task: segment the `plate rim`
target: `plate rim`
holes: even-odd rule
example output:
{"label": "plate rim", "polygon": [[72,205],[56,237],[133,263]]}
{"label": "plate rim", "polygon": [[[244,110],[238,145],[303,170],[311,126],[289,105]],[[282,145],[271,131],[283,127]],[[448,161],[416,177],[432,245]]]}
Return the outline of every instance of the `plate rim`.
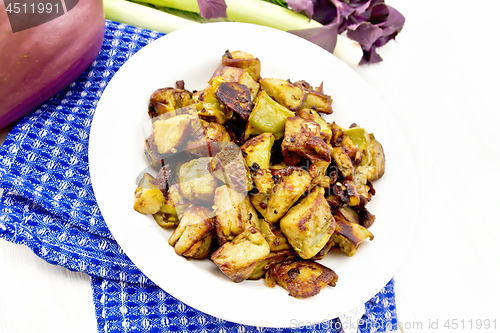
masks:
{"label": "plate rim", "polygon": [[[121,77],[120,71],[123,73],[130,65],[130,59],[136,59],[138,54],[140,55],[148,51],[151,45],[155,45],[159,43],[165,43],[165,40],[169,40],[176,36],[181,36],[184,34],[189,34],[191,30],[198,31],[201,27],[191,27],[179,30],[161,37],[146,46],[140,50],[121,66],[109,83],[101,97],[95,111],[94,117],[92,124],[89,140],[89,167],[92,183],[92,187],[96,196],[96,200],[101,210],[101,203],[103,199],[99,199],[100,195],[99,185],[97,185],[97,191],[95,190],[94,183],[94,179],[99,179],[96,175],[96,167],[98,164],[95,160],[95,156],[94,152],[98,143],[96,142],[97,138],[94,125],[94,120],[99,118],[100,113],[98,111],[102,100],[106,98],[106,91],[116,77]],[[241,29],[238,27],[246,27],[249,29],[259,29],[273,33],[291,35],[274,29],[245,23],[225,22],[214,23],[204,24],[204,31],[212,29],[220,29],[211,27],[217,27],[231,25],[235,27],[234,29]],[[332,62],[336,62],[335,66],[344,67],[344,70],[350,71],[357,79],[363,82],[365,86],[364,89],[370,90],[372,96],[376,97],[376,103],[382,106],[384,109],[389,110],[386,106],[370,86],[353,70],[348,66],[332,55],[331,56]],[[135,263],[137,259],[134,255],[130,256],[128,252],[130,252],[129,246],[121,243],[120,236],[115,238],[115,234],[120,234],[115,225],[111,226],[106,222],[107,225],[119,245],[123,248],[124,252],[128,255],[134,264],[149,277],[140,266]],[[255,323],[249,322],[245,320],[235,320],[231,318],[222,318],[225,316],[215,315],[205,309],[199,309],[199,311],[227,320],[247,325],[255,326]],[[198,306],[194,306],[177,296],[177,293],[169,291],[161,286],[153,279],[152,279],[158,286],[178,299],[198,310]],[[411,242],[409,242],[403,251],[405,254],[400,257],[400,262],[395,266],[400,267],[403,260],[410,247]],[[265,327],[272,327],[279,328],[288,327],[290,326],[276,325],[272,325],[272,323],[266,323],[269,325],[262,325]],[[413,220],[411,233],[414,237],[416,225],[416,216]],[[412,156],[408,153],[406,157],[411,160],[411,167],[414,169],[414,164]],[[414,187],[418,189],[418,184],[415,179],[413,183]],[[372,297],[381,289],[386,285],[384,284],[370,297]],[[415,208],[418,207],[418,200],[413,203]],[[302,40],[302,42],[306,42],[298,37],[294,36],[298,40]],[[391,277],[384,283],[388,283],[392,277]],[[412,174],[416,174],[415,169],[411,173]],[[397,269],[391,274],[391,276],[395,274]],[[104,219],[105,213],[101,211]],[[405,141],[404,146],[409,146]],[[371,298],[367,298],[364,302],[368,301]],[[324,50],[322,49],[318,52],[324,52]],[[395,118],[391,121],[395,123]],[[401,133],[400,137],[404,138]],[[256,57],[260,57],[257,53]],[[331,320],[335,318],[327,318]],[[308,300],[301,300],[306,302]],[[307,43],[314,45],[308,42]]]}

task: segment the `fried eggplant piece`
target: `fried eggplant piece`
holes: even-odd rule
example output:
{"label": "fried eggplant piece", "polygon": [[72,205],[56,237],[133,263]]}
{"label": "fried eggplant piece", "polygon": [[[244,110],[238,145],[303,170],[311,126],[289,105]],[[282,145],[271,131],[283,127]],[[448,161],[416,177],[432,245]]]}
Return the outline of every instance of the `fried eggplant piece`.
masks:
{"label": "fried eggplant piece", "polygon": [[180,183],[175,183],[170,185],[168,191],[164,205],[161,206],[160,212],[175,214],[181,216],[185,210],[191,203],[183,197],[181,189]]}
{"label": "fried eggplant piece", "polygon": [[328,203],[330,206],[331,210],[335,210],[343,207],[348,205],[349,201],[349,197],[347,194],[346,187],[339,181],[337,181],[337,182],[327,189],[328,190],[328,194],[326,195],[326,199]]}
{"label": "fried eggplant piece", "polygon": [[166,119],[158,119],[153,124],[154,143],[155,143],[159,154],[176,153],[189,134],[200,126],[199,120],[196,115],[182,114]]}
{"label": "fried eggplant piece", "polygon": [[270,252],[268,243],[256,227],[251,226],[234,238],[231,242],[227,242],[216,250],[210,257],[213,261],[225,275],[235,282],[240,282],[250,277],[254,270],[262,260],[266,259]]}
{"label": "fried eggplant piece", "polygon": [[332,178],[326,175],[327,170],[330,165],[330,161],[317,160],[317,161],[310,165],[308,170],[311,175],[313,178],[311,182],[311,186],[319,185],[323,187],[328,187],[330,186],[332,182]]}
{"label": "fried eggplant piece", "polygon": [[331,248],[336,246],[336,244],[331,236],[329,240],[327,243],[316,255],[309,259],[314,260],[319,260],[324,259]]}
{"label": "fried eggplant piece", "polygon": [[[330,178],[329,183],[330,181],[330,187],[334,185],[332,184],[335,184],[339,178],[339,174],[338,169],[335,163],[330,163],[325,173],[325,175],[329,177]],[[325,186],[324,186],[325,188],[327,187]]]}
{"label": "fried eggplant piece", "polygon": [[271,172],[269,169],[259,169],[251,171],[251,176],[254,183],[255,188],[259,191],[259,193],[267,194],[271,190],[275,183]]}
{"label": "fried eggplant piece", "polygon": [[231,142],[231,138],[224,126],[216,122],[207,122],[201,119],[201,125],[197,131],[192,134],[186,144],[185,149],[186,153],[192,156],[203,157],[213,157],[220,151],[220,147],[219,143],[227,142]]}
{"label": "fried eggplant piece", "polygon": [[207,202],[213,202],[216,186],[217,188],[217,181],[213,173],[209,171],[209,166],[211,162],[211,157],[204,157],[202,158],[198,158],[185,163],[180,167],[179,174],[179,181],[181,192],[183,197],[190,201]]}
{"label": "fried eggplant piece", "polygon": [[360,224],[360,219],[359,215],[357,211],[351,207],[345,207],[339,208],[336,212],[337,216],[339,214],[346,220],[352,223],[359,224]]}
{"label": "fried eggplant piece", "polygon": [[346,178],[336,182],[329,190],[330,195],[327,196],[327,200],[333,209],[337,209],[346,206],[357,207],[361,207],[367,204],[371,200],[372,194],[366,191],[370,188],[366,184],[361,182],[366,181],[365,176],[355,171],[354,177]]}
{"label": "fried eggplant piece", "polygon": [[144,214],[154,214],[158,212],[162,206],[165,200],[165,198],[162,192],[156,179],[149,173],[145,173],[141,179],[135,192],[134,209],[138,212]]}
{"label": "fried eggplant piece", "polygon": [[291,250],[292,248],[283,234],[277,225],[278,224],[270,224],[263,219],[258,219],[256,226],[262,234],[268,243],[271,251]]}
{"label": "fried eggplant piece", "polygon": [[365,175],[355,170],[348,178],[343,178],[328,187],[328,194],[327,199],[333,210],[346,206],[357,207],[357,208],[365,206],[369,202],[370,202],[374,192],[371,186]]}
{"label": "fried eggplant piece", "polygon": [[257,82],[260,78],[261,64],[259,59],[254,57],[252,54],[246,52],[240,51],[234,51],[230,52],[227,50],[222,58],[222,66],[236,67],[240,68],[244,70]]}
{"label": "fried eggplant piece", "polygon": [[258,193],[251,196],[251,201],[254,206],[262,215],[267,222],[273,224],[279,221],[293,205],[305,192],[308,189],[312,179],[308,172],[300,168],[295,168],[291,167],[288,171],[285,176],[279,178],[277,182],[272,189],[269,194]]}
{"label": "fried eggplant piece", "polygon": [[[160,209],[157,213],[153,214],[155,221],[162,227],[166,228],[178,225],[179,219],[183,214],[185,210],[191,203],[182,196],[179,183],[174,183],[169,185],[167,192],[166,190],[165,200]],[[162,192],[165,193],[163,189]]]}
{"label": "fried eggplant piece", "polygon": [[179,224],[179,220],[177,214],[172,214],[160,212],[153,214],[153,217],[156,222],[160,227],[164,228],[168,228],[175,227]]}
{"label": "fried eggplant piece", "polygon": [[354,165],[353,164],[351,160],[345,151],[340,147],[333,147],[331,151],[331,155],[333,158],[334,163],[337,165],[339,173],[345,178],[350,177],[355,171]]}
{"label": "fried eggplant piece", "polygon": [[333,113],[331,96],[324,94],[323,87],[323,83],[315,89],[308,83],[304,81],[298,81],[293,84],[306,92],[306,97],[303,103],[299,109],[312,109],[322,113],[330,114]]}
{"label": "fried eggplant piece", "polygon": [[246,122],[251,112],[253,107],[252,102],[252,97],[250,91],[248,87],[242,84],[235,82],[223,82],[218,85],[216,92],[217,98],[229,109],[233,111],[233,114],[238,116],[240,122]]}
{"label": "fried eggplant piece", "polygon": [[348,205],[357,209],[358,210],[372,200],[372,197],[375,193],[372,183],[368,180],[365,175],[357,171],[355,171],[350,177],[342,179],[329,188],[329,194],[328,198],[337,201],[338,205],[332,205],[332,209],[336,209]]}
{"label": "fried eggplant piece", "polygon": [[328,95],[320,93],[316,91],[308,91],[305,99],[303,103],[300,108],[303,109],[312,109],[318,112],[322,113],[329,114],[333,113],[331,102],[331,97]]}
{"label": "fried eggplant piece", "polygon": [[334,287],[338,280],[338,276],[334,271],[327,267],[314,261],[296,260],[291,260],[273,265],[266,273],[265,277],[267,286],[273,287],[277,284],[287,290],[290,296],[298,298],[307,298],[316,295],[327,285]]}
{"label": "fried eggplant piece", "polygon": [[249,117],[243,140],[247,140],[250,136],[265,133],[272,133],[277,140],[282,137],[285,129],[285,122],[287,118],[295,116],[293,112],[289,110],[272,99],[265,91],[261,91],[255,100],[254,107]]}
{"label": "fried eggplant piece", "polygon": [[271,157],[271,152],[275,139],[274,135],[268,132],[267,133],[263,133],[246,141],[241,147],[243,153],[248,166],[252,166],[256,162],[259,169],[268,169],[270,165]]}
{"label": "fried eggplant piece", "polygon": [[305,91],[313,91],[314,89],[314,87],[306,81],[304,80],[299,80],[292,84],[295,86]]}
{"label": "fried eggplant piece", "polygon": [[158,172],[156,179],[158,183],[160,188],[165,196],[167,196],[167,193],[170,186],[174,184],[178,183],[178,179],[176,171],[175,164],[173,163],[168,163],[164,165],[163,165]]}
{"label": "fried eggplant piece", "polygon": [[297,110],[303,103],[306,97],[306,93],[301,89],[293,85],[291,82],[280,79],[274,78],[264,78],[259,81],[262,91],[264,91],[272,98],[277,102],[285,107],[290,110]]}
{"label": "fried eggplant piece", "polygon": [[[383,147],[374,137],[373,133],[369,133],[363,128],[353,124],[351,128],[343,130],[345,137],[348,137],[352,145],[357,149],[358,153],[354,159],[354,163],[358,171],[366,175],[368,180],[373,181],[382,177],[385,172],[385,156]],[[346,150],[345,145],[344,143],[344,150]]]}
{"label": "fried eggplant piece", "polygon": [[148,160],[150,165],[156,170],[160,170],[164,163],[163,159],[159,154],[157,150],[156,144],[154,142],[154,136],[152,133],[145,141],[144,152]]}
{"label": "fried eggplant piece", "polygon": [[249,191],[253,188],[252,180],[249,169],[244,159],[240,148],[235,143],[222,143],[219,151],[212,160],[210,165],[213,173],[217,178],[222,181],[234,190],[240,193],[245,193]]}
{"label": "fried eggplant piece", "polygon": [[383,147],[375,138],[373,134],[368,134],[369,140],[367,153],[368,157],[368,161],[358,166],[357,170],[367,176],[368,180],[373,181],[380,178],[384,175],[385,171],[385,155]]}
{"label": "fried eggplant piece", "polygon": [[[257,227],[268,243],[269,245],[273,244],[276,239],[276,235],[273,232],[273,226],[263,219],[259,217],[255,226]],[[272,248],[271,251],[273,251]]]}
{"label": "fried eggplant piece", "polygon": [[331,154],[330,149],[326,143],[320,137],[321,126],[316,121],[306,120],[297,116],[286,119],[284,138],[282,144],[282,153],[287,164],[291,164],[296,162],[296,159],[290,153],[309,159],[310,161],[314,163],[320,160],[331,162]]}
{"label": "fried eggplant piece", "polygon": [[268,269],[272,266],[279,263],[289,260],[297,258],[296,253],[292,250],[283,250],[275,252],[271,251],[267,257],[257,265],[257,266],[253,271],[248,280],[257,280],[263,277]]}
{"label": "fried eggplant piece", "polygon": [[215,236],[214,215],[212,211],[204,207],[194,206],[189,206],[184,213],[177,228],[174,231],[169,239],[169,244],[174,247],[176,254],[187,258],[202,259],[206,258],[210,253],[211,245]]}
{"label": "fried eggplant piece", "polygon": [[347,198],[347,202],[345,202],[342,200],[343,198],[337,195],[333,194],[330,194],[325,197],[332,211],[333,210],[346,206],[344,205],[347,205],[348,200]]}
{"label": "fried eggplant piece", "polygon": [[324,188],[328,188],[332,186],[335,182],[335,180],[328,176],[325,176],[320,179],[320,180],[316,182],[316,179],[313,184],[314,185],[319,186]]}
{"label": "fried eggplant piece", "polygon": [[217,121],[219,124],[223,124],[230,119],[233,115],[233,110],[228,108],[217,98],[216,93],[219,86],[222,82],[225,82],[223,78],[217,77],[210,80],[209,84],[197,97],[196,109],[198,110],[198,116],[209,122]]}
{"label": "fried eggplant piece", "polygon": [[178,172],[180,168],[183,164],[187,162],[192,159],[184,152],[179,153],[168,156],[164,161],[164,164],[158,172],[156,178],[165,197],[167,194],[167,192],[170,186],[179,182]]}
{"label": "fried eggplant piece", "polygon": [[[354,146],[354,148],[348,148],[351,150],[357,149],[359,151],[363,153],[359,162],[358,163],[367,164],[369,156],[368,155],[368,151],[369,139],[368,134],[365,129],[360,127],[355,124],[353,126],[347,129],[343,129],[344,136],[342,137],[342,141],[346,141],[343,144],[344,147],[350,146]],[[351,153],[350,157],[353,158]],[[347,152],[348,149],[345,148]],[[348,139],[347,141],[346,136]]]}
{"label": "fried eggplant piece", "polygon": [[244,70],[236,67],[222,66],[215,71],[210,82],[214,81],[223,82],[236,82],[245,86],[249,89],[251,96],[251,100],[254,101],[258,93],[260,88],[260,84],[256,81]]}
{"label": "fried eggplant piece", "polygon": [[373,240],[374,238],[373,234],[367,229],[359,224],[354,223],[347,220],[342,214],[338,212],[334,212],[333,215],[337,222],[337,226],[335,232],[332,236],[333,241],[337,244],[341,252],[342,252],[349,256],[353,256],[356,252],[359,246],[364,240],[368,239]]}
{"label": "fried eggplant piece", "polygon": [[354,165],[358,165],[361,161],[364,155],[363,151],[359,151],[359,150],[348,135],[344,135],[341,140],[338,146],[342,148],[346,153],[352,161]]}
{"label": "fried eggplant piece", "polygon": [[283,233],[280,229],[278,224],[272,224],[271,226],[271,230],[275,237],[274,241],[270,245],[271,250],[274,251],[288,250],[288,249],[292,250],[293,249],[291,245],[289,244],[287,239]]}
{"label": "fried eggplant piece", "polygon": [[345,134],[342,128],[334,122],[333,121],[330,125],[332,132],[332,136],[331,143],[333,146],[337,146],[342,140],[342,138]]}
{"label": "fried eggplant piece", "polygon": [[244,134],[246,127],[246,121],[242,121],[238,119],[234,114],[233,117],[224,124],[224,126],[229,134],[231,138],[231,141],[240,146],[244,143],[243,136],[244,138]]}
{"label": "fried eggplant piece", "polygon": [[280,228],[290,244],[300,257],[304,259],[309,259],[315,256],[328,242],[336,227],[336,223],[333,217],[329,206],[325,198],[321,188],[316,187],[305,197],[300,200],[298,204],[291,208],[280,221]]}
{"label": "fried eggplant piece", "polygon": [[149,114],[151,118],[155,118],[159,116],[176,110],[194,104],[192,97],[192,93],[184,89],[177,89],[170,87],[157,89],[150,97],[149,110]]}
{"label": "fried eggplant piece", "polygon": [[[333,147],[338,147],[342,148],[347,155],[351,160],[354,166],[357,166],[365,156],[364,148],[360,149],[357,144],[355,144],[351,136],[347,135],[345,131],[352,131],[352,129],[348,129],[346,130],[337,125],[334,121],[330,126],[332,130],[333,135],[332,136],[331,143]],[[359,143],[359,141],[356,142]]]}
{"label": "fried eggplant piece", "polygon": [[179,197],[182,201],[187,203],[184,198],[180,195],[178,180],[174,169],[171,164],[166,164],[161,168],[156,177],[159,187],[165,198],[165,200],[159,211],[152,216],[160,227],[167,228],[177,226],[179,222],[179,217],[177,213],[176,205],[177,197]]}
{"label": "fried eggplant piece", "polygon": [[330,142],[332,138],[332,132],[331,128],[323,118],[315,111],[311,109],[300,109],[297,111],[297,115],[304,119],[314,121],[320,125],[320,137],[326,142]]}
{"label": "fried eggplant piece", "polygon": [[175,82],[175,85],[176,89],[185,89],[185,84],[184,80],[179,80]]}
{"label": "fried eggplant piece", "polygon": [[158,120],[166,120],[173,117],[180,115],[188,115],[197,116],[198,112],[196,108],[196,104],[193,104],[188,106],[177,109],[157,116],[157,117],[151,119],[153,123]]}
{"label": "fried eggplant piece", "polygon": [[195,91],[197,90],[193,91],[192,97],[193,101],[195,104],[195,105],[199,103],[201,95],[202,95],[203,91],[204,90]]}
{"label": "fried eggplant piece", "polygon": [[274,164],[271,165],[269,169],[271,171],[272,175],[278,177],[276,181],[280,178],[288,175],[295,169],[297,169],[297,167],[287,165],[284,161],[281,161],[281,162]]}
{"label": "fried eggplant piece", "polygon": [[375,222],[376,216],[371,213],[363,206],[364,207],[361,207],[358,213],[359,219],[359,224],[366,228],[369,228]]}
{"label": "fried eggplant piece", "polygon": [[352,181],[355,186],[357,195],[359,196],[359,203],[357,204],[351,201],[349,205],[352,206],[365,206],[372,198],[371,188],[368,184],[367,176],[363,173],[356,170],[351,176]]}
{"label": "fried eggplant piece", "polygon": [[[384,149],[380,143],[375,138],[374,133],[369,133],[363,128],[353,123],[350,128],[343,130],[344,136],[342,141],[342,146],[352,159],[357,170],[365,175],[369,181],[373,181],[383,176],[385,172],[385,158]],[[354,158],[352,156],[353,152],[349,153],[349,150],[353,151],[354,149],[357,150],[356,154]]]}
{"label": "fried eggplant piece", "polygon": [[348,205],[351,206],[357,206],[361,205],[361,198],[357,190],[356,183],[355,185],[354,181],[347,179],[345,179],[341,181],[342,187],[345,188],[346,194],[348,196],[349,200]]}
{"label": "fried eggplant piece", "polygon": [[255,226],[258,222],[258,217],[257,212],[250,202],[249,198],[246,194],[238,193],[226,185],[224,185],[216,189],[214,201],[214,208],[216,216],[215,224],[218,242],[220,246],[233,239],[238,235],[251,226]]}
{"label": "fried eggplant piece", "polygon": [[[158,172],[156,179],[165,197],[167,197],[169,191],[172,186],[176,187],[171,191],[170,196],[173,193],[178,193],[178,197],[182,199],[182,194],[180,194],[179,179],[178,171],[182,165],[190,160],[188,156],[184,154],[178,154],[171,156],[163,166]],[[177,198],[177,194],[173,196]],[[179,200],[175,199],[176,203]]]}
{"label": "fried eggplant piece", "polygon": [[375,221],[376,217],[368,211],[365,206],[355,207],[346,207],[338,208],[337,213],[342,215],[345,219],[352,223],[359,224],[364,227],[369,228]]}
{"label": "fried eggplant piece", "polygon": [[[232,140],[230,133],[226,129],[225,127],[215,122],[211,122],[213,123],[208,123],[206,127],[204,127],[205,131],[205,135],[207,142],[216,143],[220,143],[231,142]],[[211,143],[211,151],[208,153],[214,155],[220,151],[220,149],[214,149],[216,145]]]}

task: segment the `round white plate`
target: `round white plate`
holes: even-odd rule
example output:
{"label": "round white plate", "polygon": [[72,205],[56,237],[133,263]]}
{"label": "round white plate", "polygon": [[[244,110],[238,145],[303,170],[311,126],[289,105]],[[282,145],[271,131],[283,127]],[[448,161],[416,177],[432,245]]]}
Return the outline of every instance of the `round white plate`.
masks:
{"label": "round white plate", "polygon": [[[113,77],[102,96],[96,110],[91,129],[89,153],[90,172],[95,195],[103,216],[114,237],[133,262],[157,285],[186,304],[211,315],[238,323],[268,327],[295,327],[301,324],[318,323],[335,318],[366,302],[381,290],[394,275],[409,247],[416,222],[414,217],[418,198],[414,166],[403,137],[390,113],[368,85],[349,67],[328,52],[294,35],[265,27],[238,23],[214,23],[176,31],[151,43],[132,56]],[[339,277],[336,288],[326,287],[317,295],[308,299],[295,299],[279,286],[272,288],[266,287],[263,280],[234,283],[222,274],[210,260],[187,260],[177,255],[167,241],[171,232],[160,228],[150,216],[141,215],[133,210],[134,191],[137,185],[136,179],[148,166],[143,150],[145,124],[151,125],[147,112],[149,97],[157,88],[172,86],[179,80],[185,80],[187,90],[203,90],[227,49],[246,51],[259,58],[262,66],[262,77],[307,81],[314,86],[324,83],[324,92],[332,96],[334,113],[326,118],[346,128],[354,122],[372,132],[384,146],[387,160],[385,176],[374,183],[377,193],[367,207],[378,218],[370,229],[375,236],[372,242],[364,242],[353,258],[333,251],[321,263],[335,270]]]}

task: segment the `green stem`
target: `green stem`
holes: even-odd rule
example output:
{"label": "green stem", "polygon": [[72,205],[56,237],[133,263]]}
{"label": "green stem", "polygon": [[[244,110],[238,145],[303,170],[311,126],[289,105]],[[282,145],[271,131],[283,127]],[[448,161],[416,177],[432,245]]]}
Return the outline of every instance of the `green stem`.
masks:
{"label": "green stem", "polygon": [[[299,30],[319,27],[323,26],[314,20],[310,20],[305,16],[269,2],[258,0],[226,0],[228,19],[232,21],[256,24],[270,27],[285,31],[292,30]],[[179,17],[160,10],[143,5],[123,0],[103,0],[106,18],[115,21],[146,29],[168,33],[187,27],[200,24],[192,20]],[[337,44],[333,54],[352,67],[356,67],[364,53],[358,43],[340,35],[337,39]],[[199,13],[198,5],[196,0],[140,0],[154,6],[167,7],[188,12]]]}
{"label": "green stem", "polygon": [[163,12],[149,7],[123,0],[103,0],[105,15],[107,19],[131,25],[145,29],[166,33],[168,33],[187,27],[200,24],[196,22]]}
{"label": "green stem", "polygon": [[[292,30],[297,30],[321,27],[322,25],[314,20],[310,20],[305,16],[283,7],[265,1],[257,0],[226,0],[228,19],[232,21],[256,24],[270,27],[285,31]],[[196,12],[199,13],[199,8],[196,0],[141,0],[154,5],[168,7],[186,11]]]}

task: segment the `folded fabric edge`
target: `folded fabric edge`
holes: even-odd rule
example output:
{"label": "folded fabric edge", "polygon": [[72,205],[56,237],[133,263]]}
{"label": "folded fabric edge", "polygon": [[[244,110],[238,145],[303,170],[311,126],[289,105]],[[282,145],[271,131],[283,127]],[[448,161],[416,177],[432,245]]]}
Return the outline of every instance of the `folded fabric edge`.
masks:
{"label": "folded fabric edge", "polygon": [[73,271],[84,272],[91,276],[102,277],[113,280],[154,285],[130,260],[123,252],[116,241],[90,234],[62,220],[25,198],[11,193],[5,193],[0,200],[0,237],[12,243],[26,246],[32,250],[36,255],[50,264],[59,265]]}
{"label": "folded fabric edge", "polygon": [[[49,181],[40,183],[37,171],[44,172],[43,176],[55,176],[48,173],[46,167],[35,166],[35,174],[24,174],[20,166],[24,167],[39,158],[51,159],[51,152],[42,153],[32,144],[37,143],[42,147],[52,148],[48,142],[49,135],[40,135],[41,132],[54,134],[51,142],[61,144],[62,149],[82,144],[85,151],[87,148],[88,138],[94,110],[102,93],[117,70],[138,50],[165,34],[107,20],[105,38],[100,54],[96,60],[85,72],[70,85],[20,120],[7,136],[4,143],[0,148],[0,186],[18,193],[42,206],[49,212],[56,213],[58,208],[51,206],[56,190],[46,192]],[[100,214],[94,197],[87,183],[83,184],[85,188],[73,185],[69,180],[69,188],[77,188],[80,192],[69,191],[59,192],[63,199],[58,202],[62,205],[58,215],[65,220],[78,223],[81,216],[96,218],[96,223],[84,230],[105,237],[112,237]],[[77,162],[85,165],[76,169],[72,162],[65,166],[69,171],[84,172],[88,173],[87,153],[78,153],[71,150],[68,154],[65,149],[63,154],[78,158]],[[93,207],[87,211],[79,209],[73,211],[73,206],[64,205],[74,200]],[[51,183],[53,189],[57,189],[60,185]],[[82,199],[79,194],[83,191],[86,196]],[[31,156],[26,156],[22,153],[28,152]],[[88,202],[91,198],[93,202],[89,205]],[[61,135],[58,138],[54,131]],[[85,222],[80,225],[85,228]]]}
{"label": "folded fabric edge", "polygon": [[393,277],[384,287],[384,288],[365,303],[365,313],[358,322],[358,330],[360,333],[385,332],[396,331],[398,328],[398,323],[396,307],[395,290],[394,288],[395,284],[395,280]]}
{"label": "folded fabric edge", "polygon": [[104,308],[101,302],[103,296],[102,291],[98,289],[102,283],[103,279],[99,277],[91,277],[92,296],[94,304],[95,314],[97,322],[97,329],[98,333],[103,333],[107,331],[104,328],[106,324],[104,319],[105,317]]}
{"label": "folded fabric edge", "polygon": [[[171,306],[185,308],[184,304],[171,296],[152,283],[144,283],[146,280],[130,282],[126,275],[112,276],[104,274],[98,270],[101,275],[95,273],[90,266],[71,265],[71,261],[65,260],[67,253],[60,247],[45,243],[35,235],[28,237],[23,236],[27,231],[19,223],[14,230],[0,234],[10,236],[4,238],[29,247],[35,254],[51,264],[60,265],[74,271],[84,272],[91,276],[97,318],[100,323],[100,330],[109,332],[110,322],[121,321],[120,325],[126,325],[137,318],[138,314],[126,315],[141,303],[125,301],[129,294],[138,294],[144,305],[139,309],[146,314],[151,313],[142,324],[149,328],[144,332],[150,332],[155,326],[171,328],[170,326],[179,327],[182,323],[172,324],[170,316],[174,316],[175,310],[169,309]],[[392,279],[381,291],[365,304],[366,313],[360,322],[360,332],[382,332],[397,329],[397,323],[396,310],[394,302],[394,283]],[[114,309],[113,315],[107,312],[106,307],[112,305],[114,301],[105,298],[106,293],[118,293],[118,297],[123,301],[119,309]],[[207,322],[206,315],[193,309],[197,316],[206,319],[199,319],[203,322]],[[340,326],[335,321],[322,324],[334,328]],[[158,299],[148,299],[148,294],[155,294]],[[214,328],[221,324],[216,320],[210,327]],[[29,209],[24,209],[25,214],[22,218],[28,218]],[[156,322],[160,316],[164,324]],[[158,305],[158,300],[169,304]],[[23,211],[23,209],[16,207],[17,211]],[[13,238],[16,234],[22,237]],[[164,318],[166,312],[171,313]]]}
{"label": "folded fabric edge", "polygon": [[[15,241],[11,238],[5,237],[3,233],[0,233],[0,238],[15,244],[28,247],[34,254],[48,263],[54,265],[60,266],[72,271],[85,273],[92,278],[104,278],[118,282],[134,283],[131,278],[124,277],[124,273],[116,277],[111,275],[107,276],[103,273],[104,277],[97,272],[87,267],[90,265],[75,264],[77,265],[68,264],[64,258],[65,254],[61,253],[57,247],[40,241],[36,241],[28,243],[25,238]],[[155,286],[153,282],[144,276],[144,278],[139,278],[142,284],[146,285]],[[37,238],[33,237],[32,241]],[[57,251],[57,255],[53,254]]]}
{"label": "folded fabric edge", "polygon": [[123,282],[110,281],[102,278],[92,278],[93,299],[95,303],[97,320],[99,325],[99,332],[127,331],[142,332],[162,332],[177,331],[202,332],[274,332],[285,332],[289,333],[309,331],[322,332],[335,332],[350,331],[357,326],[359,333],[384,332],[397,330],[397,319],[395,311],[394,290],[394,282],[393,278],[377,295],[365,303],[366,313],[356,322],[342,322],[337,318],[308,326],[280,328],[257,327],[226,321],[201,312],[186,305],[163,290],[156,286],[148,286]]}
{"label": "folded fabric edge", "polygon": [[[5,192],[13,192],[28,199],[43,208],[47,211],[77,225],[78,221],[68,213],[66,215],[58,213],[50,203],[54,202],[55,198],[54,194],[46,193],[47,189],[42,186],[34,184],[26,175],[19,175],[20,167],[14,167],[21,162],[16,161],[22,153],[24,144],[33,145],[32,139],[25,139],[26,133],[37,131],[38,127],[32,128],[33,124],[43,123],[43,119],[53,121],[50,116],[51,112],[43,106],[50,104],[54,107],[60,99],[60,95],[64,95],[70,87],[53,97],[45,104],[38,109],[24,117],[19,122],[8,135],[5,142],[0,148],[0,188],[3,188]],[[107,226],[103,224],[97,228],[91,224],[84,231],[103,237],[114,239]],[[77,198],[68,197],[60,201],[61,205],[72,200]],[[94,212],[93,218],[101,214]],[[99,211],[96,203],[94,210]],[[25,150],[29,153],[31,150]],[[78,227],[82,229],[83,225]]]}
{"label": "folded fabric edge", "polygon": [[[285,333],[303,332],[305,328],[274,328],[250,326],[220,319],[204,313],[193,308],[173,297],[158,287],[129,284],[121,282],[117,283],[100,278],[92,278],[92,286],[98,324],[98,332],[120,332],[124,331],[143,332],[173,332],[177,331],[198,333],[215,332],[223,332],[270,333],[287,332]],[[335,329],[338,319],[332,319],[328,330],[320,330],[319,332],[341,333],[340,329]]]}

